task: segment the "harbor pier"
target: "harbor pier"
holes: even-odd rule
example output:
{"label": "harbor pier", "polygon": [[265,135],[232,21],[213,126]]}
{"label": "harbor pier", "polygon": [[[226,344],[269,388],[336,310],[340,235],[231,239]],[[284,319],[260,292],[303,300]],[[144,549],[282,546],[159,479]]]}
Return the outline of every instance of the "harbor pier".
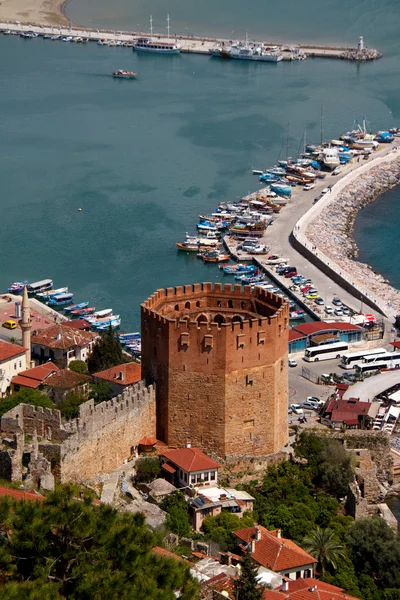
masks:
{"label": "harbor pier", "polygon": [[[6,21],[0,23],[0,33],[11,35],[21,35],[32,33],[39,36],[69,38],[62,41],[79,42],[97,42],[103,45],[133,47],[139,38],[149,38],[149,32],[142,32],[107,30],[103,30],[76,25],[71,23],[69,27],[46,25],[38,23],[25,23]],[[251,44],[277,48],[282,55],[282,59],[287,61],[308,58],[324,58],[357,61],[367,61],[381,58],[382,54],[378,50],[371,48],[366,48],[359,42],[356,47],[336,46],[325,46],[308,44],[282,43],[265,40],[251,40]],[[160,34],[153,34],[152,39],[165,43],[173,41],[179,44],[182,53],[189,53],[200,54],[209,56],[211,50],[220,45],[228,45],[233,41],[221,38],[176,35],[168,37]],[[245,41],[236,41],[235,43],[245,44]]]}

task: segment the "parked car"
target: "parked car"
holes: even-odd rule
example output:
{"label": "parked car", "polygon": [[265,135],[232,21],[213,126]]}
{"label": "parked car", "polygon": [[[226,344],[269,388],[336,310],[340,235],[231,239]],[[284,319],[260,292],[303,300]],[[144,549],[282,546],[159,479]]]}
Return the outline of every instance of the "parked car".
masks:
{"label": "parked car", "polygon": [[341,307],[337,307],[339,308],[335,308],[334,313],[337,316],[343,316],[343,311]]}
{"label": "parked car", "polygon": [[296,367],[297,365],[297,361],[294,359],[289,359],[288,362],[288,366],[291,367]]}
{"label": "parked car", "polygon": [[306,401],[302,402],[301,405],[303,409],[309,409],[317,411],[319,410],[319,404],[315,402],[306,400],[308,401]]}
{"label": "parked car", "polygon": [[349,372],[345,372],[342,377],[350,382],[355,382],[356,380],[356,375],[355,377],[354,373]]}
{"label": "parked car", "polygon": [[329,315],[333,314],[333,310],[332,306],[328,305],[326,305],[324,310],[326,314],[330,314]]}
{"label": "parked car", "polygon": [[304,415],[304,411],[301,405],[299,404],[290,404],[290,408],[291,408],[293,413],[297,415]]}
{"label": "parked car", "polygon": [[309,396],[308,398],[307,396],[307,401],[309,401],[317,404],[321,404],[325,403],[318,397],[314,396]]}
{"label": "parked car", "polygon": [[330,188],[328,187],[324,188],[321,192],[321,195],[324,195],[329,192]]}
{"label": "parked car", "polygon": [[297,274],[297,272],[294,273],[290,271],[291,272],[286,272],[283,274],[285,278],[290,278],[295,274]]}
{"label": "parked car", "polygon": [[316,297],[318,298],[315,298],[314,302],[318,305],[324,305],[324,300],[320,297]]}
{"label": "parked car", "polygon": [[308,292],[308,290],[312,289],[312,285],[308,284],[301,286],[300,289],[302,293],[304,293]]}
{"label": "parked car", "polygon": [[319,293],[317,292],[309,291],[306,295],[305,297],[310,300],[315,300],[318,296],[319,298]]}
{"label": "parked car", "polygon": [[341,300],[339,299],[340,298],[334,297],[332,301],[333,304],[337,306],[341,306],[342,304]]}
{"label": "parked car", "polygon": [[16,328],[17,328],[17,323],[14,321],[10,319],[2,323],[2,327],[6,328],[7,329],[12,330]]}
{"label": "parked car", "polygon": [[341,306],[343,314],[348,315],[350,314],[350,311],[348,307],[343,305]]}
{"label": "parked car", "polygon": [[316,185],[312,183],[308,183],[303,186],[303,190],[306,191],[312,190],[315,186]]}

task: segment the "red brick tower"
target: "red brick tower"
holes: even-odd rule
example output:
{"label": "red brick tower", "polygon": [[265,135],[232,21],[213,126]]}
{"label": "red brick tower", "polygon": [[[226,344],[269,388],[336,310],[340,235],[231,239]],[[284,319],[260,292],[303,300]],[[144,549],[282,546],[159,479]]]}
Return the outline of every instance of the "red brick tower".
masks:
{"label": "red brick tower", "polygon": [[289,306],[282,298],[259,288],[253,290],[249,287],[204,283],[157,291],[141,305],[142,347],[142,373],[148,384],[156,381],[157,421],[157,437],[172,447],[183,447],[189,440],[193,445],[220,457],[246,455],[262,456],[280,451],[288,441],[287,409],[288,405],[288,338]]}

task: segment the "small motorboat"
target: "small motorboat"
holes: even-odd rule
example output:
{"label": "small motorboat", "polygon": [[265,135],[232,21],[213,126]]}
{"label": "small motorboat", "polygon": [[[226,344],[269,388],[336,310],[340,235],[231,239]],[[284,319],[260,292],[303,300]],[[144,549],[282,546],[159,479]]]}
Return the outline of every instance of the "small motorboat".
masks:
{"label": "small motorboat", "polygon": [[231,274],[235,275],[239,274],[242,275],[254,273],[256,270],[257,272],[257,267],[253,265],[238,264],[236,265],[231,265],[224,267],[223,268],[223,272],[226,274]]}
{"label": "small motorboat", "polygon": [[204,262],[210,262],[214,263],[221,262],[225,262],[229,260],[231,255],[222,253],[217,250],[212,250],[210,251],[206,251],[201,254],[201,257]]}
{"label": "small motorboat", "polygon": [[83,318],[87,315],[93,314],[95,310],[95,307],[86,307],[88,308],[79,309],[75,309],[71,311],[71,314],[75,316],[77,316]]}
{"label": "small motorboat", "polygon": [[68,287],[63,287],[55,290],[50,290],[38,293],[37,292],[37,296],[41,298],[48,299],[61,294],[69,292],[68,291]]}
{"label": "small motorboat", "polygon": [[296,311],[291,311],[289,315],[289,320],[292,321],[304,319],[306,315],[304,311],[300,310],[294,310]]}
{"label": "small motorboat", "polygon": [[68,307],[64,309],[67,312],[71,312],[75,310],[86,309],[84,308],[88,307],[89,302],[82,302]]}
{"label": "small motorboat", "polygon": [[112,73],[113,78],[132,79],[136,79],[138,75],[137,73],[129,71],[121,70],[121,69],[116,71]]}
{"label": "small motorboat", "polygon": [[24,286],[29,284],[29,282],[27,281],[22,281],[20,282],[15,282],[11,283],[7,290],[9,292],[14,294],[18,294],[22,292],[24,288]]}

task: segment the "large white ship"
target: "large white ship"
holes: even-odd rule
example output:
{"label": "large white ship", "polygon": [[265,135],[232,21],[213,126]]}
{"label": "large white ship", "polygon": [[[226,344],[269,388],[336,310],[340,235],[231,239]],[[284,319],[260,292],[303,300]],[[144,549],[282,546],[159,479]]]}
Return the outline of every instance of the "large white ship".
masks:
{"label": "large white ship", "polygon": [[[144,38],[138,39],[133,48],[134,51],[139,52],[147,52],[165,54],[180,54],[180,47],[178,44],[169,42],[170,41],[164,42],[160,40],[156,41],[153,40],[153,23],[152,16],[150,16],[150,38]],[[168,41],[170,36],[170,19],[168,14],[167,21]]]}

